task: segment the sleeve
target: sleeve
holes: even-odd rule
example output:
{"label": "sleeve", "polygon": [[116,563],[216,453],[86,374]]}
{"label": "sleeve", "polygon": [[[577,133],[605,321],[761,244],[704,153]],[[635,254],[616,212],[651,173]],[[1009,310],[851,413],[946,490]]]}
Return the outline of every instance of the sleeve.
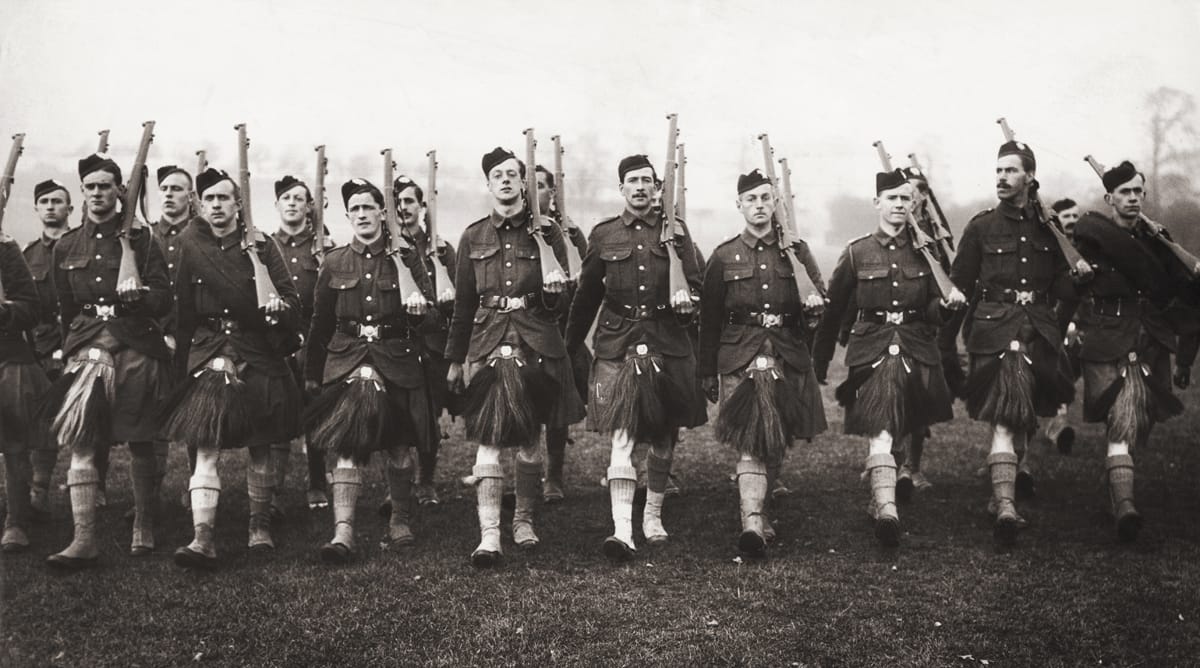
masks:
{"label": "sleeve", "polygon": [[577,288],[571,306],[566,328],[565,341],[568,351],[577,349],[582,344],[596,317],[605,293],[604,281],[605,269],[604,263],[597,251],[598,247],[595,240],[596,233],[594,229],[589,239],[588,250],[584,257]]}
{"label": "sleeve", "polygon": [[475,313],[478,305],[478,296],[473,266],[469,259],[470,255],[469,227],[460,238],[458,260],[454,275],[456,295],[454,305],[454,310],[448,334],[445,356],[448,361],[454,363],[461,363],[465,360]]}
{"label": "sleeve", "polygon": [[[568,266],[567,249],[567,239],[558,225],[552,224],[543,225],[540,232],[548,245],[553,251],[556,259],[563,269],[565,274]],[[560,294],[550,294],[543,291],[542,296],[544,304],[554,313],[565,314],[569,311],[570,304],[569,293],[564,291]]]}
{"label": "sleeve", "polygon": [[141,247],[142,253],[144,259],[140,268],[141,280],[147,291],[141,299],[130,303],[129,308],[138,315],[155,318],[160,318],[169,314],[172,310],[174,301],[165,256],[160,245],[151,233],[147,231],[131,242]]}
{"label": "sleeve", "polygon": [[831,278],[828,295],[829,302],[816,332],[813,349],[813,360],[826,364],[832,359],[843,319],[854,296],[856,284],[856,277],[854,272],[850,246],[848,246],[840,258]]}
{"label": "sleeve", "polygon": [[726,317],[725,308],[726,286],[724,279],[723,263],[715,252],[705,270],[701,295],[699,350],[697,363],[699,377],[717,376],[717,361],[721,335]]}
{"label": "sleeve", "polygon": [[188,369],[188,357],[197,325],[195,298],[191,278],[193,272],[190,243],[180,240],[184,244],[177,269],[175,289],[176,327],[176,349],[174,360],[178,377],[183,378]]}
{"label": "sleeve", "polygon": [[587,254],[588,242],[586,237],[580,228],[572,226],[566,229],[566,234],[570,242],[575,246],[581,257]]}
{"label": "sleeve", "polygon": [[679,220],[677,224],[678,228],[683,231],[682,249],[691,249],[691,252],[683,252],[679,255],[683,265],[685,277],[693,295],[698,297],[702,287],[703,279],[699,257],[700,253],[698,247],[692,240],[689,230],[683,221]]}
{"label": "sleeve", "polygon": [[336,320],[336,293],[330,287],[330,278],[329,263],[325,262],[319,272],[314,294],[314,312],[308,336],[308,340],[305,350],[305,375],[307,380],[322,381],[325,363],[328,354],[327,347],[334,331]]}
{"label": "sleeve", "polygon": [[804,266],[811,281],[821,295],[825,295],[827,291],[821,271],[818,264],[807,243],[801,242],[797,251],[798,258]]}
{"label": "sleeve", "polygon": [[81,310],[75,300],[68,277],[68,272],[61,266],[69,251],[69,240],[65,237],[55,245],[51,258],[53,279],[55,290],[58,296],[60,311],[60,322],[62,330],[62,340],[66,342],[68,333],[67,329]]}
{"label": "sleeve", "polygon": [[982,251],[979,236],[977,223],[973,221],[967,225],[959,242],[957,254],[951,268],[951,280],[967,298],[973,297],[982,261]]}
{"label": "sleeve", "polygon": [[287,305],[279,320],[279,326],[291,331],[299,331],[308,325],[301,322],[302,316],[300,298],[277,243],[272,239],[268,238],[260,254],[267,268],[272,283],[275,287],[279,296]]}
{"label": "sleeve", "polygon": [[36,285],[33,280],[31,272],[19,247],[15,242],[10,241],[0,244],[0,267],[2,271],[0,277],[3,287],[7,307],[0,311],[0,324],[12,330],[24,330],[32,328],[38,323],[40,306]]}
{"label": "sleeve", "polygon": [[1197,355],[1197,351],[1200,350],[1200,333],[1189,333],[1179,337],[1179,342],[1176,357],[1176,366],[1181,367],[1191,367]]}

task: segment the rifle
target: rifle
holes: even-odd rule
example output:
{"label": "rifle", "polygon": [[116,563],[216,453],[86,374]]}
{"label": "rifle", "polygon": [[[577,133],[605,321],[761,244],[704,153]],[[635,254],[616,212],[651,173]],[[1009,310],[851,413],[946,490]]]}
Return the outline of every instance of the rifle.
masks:
{"label": "rifle", "polygon": [[[130,237],[136,223],[136,207],[145,195],[145,168],[149,147],[153,140],[154,120],[143,122],[143,132],[133,167],[124,194],[122,204],[122,219],[118,236],[122,251],[118,273],[117,284],[122,285],[131,280],[138,291],[146,289],[142,282],[137,265],[135,254],[130,243]],[[102,142],[107,142],[107,131],[101,131]]]}
{"label": "rifle", "polygon": [[[781,160],[785,177],[785,193],[782,199],[778,197],[778,182],[774,164],[774,153],[766,133],[762,133],[758,137],[762,146],[766,174],[778,203],[773,214],[773,222],[777,232],[780,247],[791,265],[799,297],[802,303],[812,294],[824,296],[811,279],[805,266],[795,254],[793,244],[799,239],[791,206],[790,173],[786,159]],[[814,313],[818,313],[820,309],[813,309]]]}
{"label": "rifle", "polygon": [[[1066,236],[1055,219],[1047,215],[1037,192],[1036,178],[1031,185],[1029,192],[1029,198],[1039,222],[1048,228],[1054,236],[1060,250],[1071,269],[1072,273],[1083,279],[1090,278],[1093,273],[1091,265],[1082,256]],[[1015,141],[1015,134],[1008,125],[1005,117],[996,120],[1001,127],[1006,142]]]}
{"label": "rifle", "polygon": [[[537,183],[535,171],[536,161],[535,154],[536,144],[533,127],[523,131],[526,139],[526,204],[529,209],[530,217],[529,233],[534,240],[538,248],[541,264],[540,268],[543,281],[555,272],[567,277],[552,248],[546,242],[542,234],[542,220],[537,191]],[[563,239],[567,246],[571,245]]]}
{"label": "rifle", "polygon": [[[194,174],[194,179],[196,178],[208,168],[208,163],[205,150],[198,150],[195,152],[197,159],[196,170]],[[199,215],[200,209],[200,198],[193,185],[191,200],[191,204],[193,216]]]}
{"label": "rifle", "polygon": [[[911,209],[909,207],[906,212],[908,225],[915,249],[921,253],[930,269],[932,275],[943,298],[948,300],[955,287],[941,264],[933,254],[931,249],[935,243],[933,239],[921,229]],[[876,147],[884,172],[894,172],[890,157],[881,140],[872,143]]]}
{"label": "rifle", "polygon": [[677,176],[676,198],[675,205],[675,213],[676,217],[682,219],[686,222],[687,218],[686,193],[687,189],[686,184],[686,161],[685,144],[681,142],[676,146]]}
{"label": "rifle", "polygon": [[[13,136],[12,144],[0,185],[0,229],[2,229],[3,216],[15,179],[15,171],[17,162],[23,151],[23,141],[25,136],[22,132]],[[2,281],[0,283],[0,302],[7,302],[7,298],[3,289]]]}
{"label": "rifle", "polygon": [[[672,113],[667,115],[669,124],[666,153],[666,166],[664,171],[661,207],[662,225],[660,241],[667,251],[669,266],[669,293],[672,299],[681,291],[691,294],[677,246],[677,221],[675,215],[676,165],[675,154],[678,135],[677,122],[677,114]],[[690,247],[684,251],[695,254],[694,248]]]}
{"label": "rifle", "polygon": [[437,168],[436,149],[426,153],[429,163],[427,189],[425,196],[426,206],[426,232],[428,239],[427,255],[433,267],[434,274],[433,278],[435,299],[440,303],[447,303],[453,301],[455,296],[455,286],[442,259],[448,251],[445,243],[438,234],[437,219]]}
{"label": "rifle", "polygon": [[928,180],[928,175],[922,167],[915,152],[908,154],[912,171],[924,177],[927,187],[927,197],[932,205],[932,211],[934,219],[934,238],[938,243],[945,256],[952,262],[954,258],[954,238],[948,221]]}
{"label": "rifle", "polygon": [[[564,232],[575,227],[566,213],[562,156],[564,151],[562,147],[559,134],[551,137],[554,148],[554,177],[555,181],[554,200],[555,209],[558,215]],[[568,237],[565,241],[569,278],[577,279],[582,268],[582,259],[577,248]]]}
{"label": "rifle", "polygon": [[[1139,213],[1139,219],[1144,222],[1152,237],[1164,245],[1183,265],[1188,272],[1190,278],[1194,280],[1200,276],[1200,260],[1180,245],[1162,234],[1163,226],[1150,220],[1145,214]],[[1094,170],[1098,176],[1103,177],[1105,169],[1090,153],[1084,159]]]}
{"label": "rifle", "polygon": [[106,129],[98,131],[99,138],[97,152],[99,154],[106,154],[109,149],[109,137],[110,131]]}
{"label": "rifle", "polygon": [[[242,123],[235,126],[238,136],[239,184],[242,205],[240,209],[242,215],[243,229],[242,247],[250,259],[253,270],[257,304],[260,309],[265,308],[271,300],[278,297],[278,291],[271,278],[269,272],[256,251],[257,232],[252,219],[250,185],[250,172],[248,166],[248,152],[249,140],[247,134],[246,124]],[[269,315],[266,320],[271,324],[276,324],[279,320]]]}
{"label": "rifle", "polygon": [[381,151],[383,158],[383,176],[386,187],[382,189],[385,208],[385,220],[389,236],[388,253],[396,266],[398,284],[402,301],[406,301],[415,293],[423,295],[418,283],[411,270],[403,261],[402,251],[407,250],[416,251],[403,237],[396,207],[393,189],[395,164],[392,158],[392,150],[388,148]]}
{"label": "rifle", "polygon": [[328,171],[324,145],[320,145],[314,148],[317,154],[316,175],[314,183],[313,203],[311,223],[313,228],[313,245],[312,252],[319,264],[323,262],[325,251],[326,235],[324,221],[325,195],[325,178]]}

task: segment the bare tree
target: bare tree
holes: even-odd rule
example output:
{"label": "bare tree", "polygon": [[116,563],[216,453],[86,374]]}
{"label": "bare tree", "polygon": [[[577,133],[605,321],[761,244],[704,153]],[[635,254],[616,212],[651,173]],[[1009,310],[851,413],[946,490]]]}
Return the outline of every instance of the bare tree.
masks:
{"label": "bare tree", "polygon": [[1152,214],[1157,214],[1162,211],[1164,190],[1170,190],[1170,195],[1183,195],[1191,188],[1188,184],[1182,193],[1166,186],[1179,186],[1179,179],[1167,177],[1183,177],[1184,183],[1188,183],[1186,175],[1200,158],[1200,152],[1197,148],[1198,136],[1194,120],[1196,105],[1194,98],[1188,93],[1170,87],[1160,87],[1147,95],[1145,105],[1150,114],[1147,125],[1151,147],[1148,189]]}

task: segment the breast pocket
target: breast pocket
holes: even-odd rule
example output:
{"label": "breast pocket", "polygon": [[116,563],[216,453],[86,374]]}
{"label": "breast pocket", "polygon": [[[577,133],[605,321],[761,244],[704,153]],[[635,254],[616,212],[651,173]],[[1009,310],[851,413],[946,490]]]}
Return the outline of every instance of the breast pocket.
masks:
{"label": "breast pocket", "polygon": [[95,267],[91,266],[92,259],[87,256],[70,256],[60,261],[59,268],[67,272],[67,282],[77,300],[86,300],[93,296],[95,280]]}
{"label": "breast pocket", "polygon": [[983,252],[981,275],[993,275],[1011,272],[1017,262],[1018,247],[1019,243],[1017,239],[1010,237],[993,237],[983,239],[981,244]]}
{"label": "breast pocket", "polygon": [[1046,285],[1051,281],[1054,274],[1055,254],[1058,250],[1056,243],[1050,239],[1034,239],[1029,245],[1028,261],[1030,265],[1028,274],[1040,285]]}
{"label": "breast pocket", "polygon": [[857,270],[856,274],[857,284],[856,299],[860,308],[868,309],[883,308],[889,309],[894,307],[891,288],[890,269],[884,266],[877,267],[864,267]]}
{"label": "breast pocket", "polygon": [[487,288],[493,288],[499,284],[500,273],[499,268],[500,257],[498,245],[475,247],[470,250],[469,256],[474,272],[477,292],[483,293]]}
{"label": "breast pocket", "polygon": [[331,273],[329,286],[336,293],[336,313],[340,318],[359,319],[362,313],[358,290],[360,279],[358,275],[350,273]]}
{"label": "breast pocket", "polygon": [[384,315],[399,314],[403,309],[402,297],[399,290],[399,281],[395,278],[382,278],[377,281],[377,287],[379,294],[379,306],[380,312]]}
{"label": "breast pocket", "polygon": [[931,272],[927,266],[916,265],[903,268],[902,273],[904,279],[901,283],[900,298],[907,308],[920,308],[926,301],[929,294],[928,283]]}
{"label": "breast pocket", "polygon": [[597,253],[605,265],[605,284],[608,288],[617,290],[622,289],[634,289],[636,271],[632,259],[632,245],[621,244],[601,247]]}

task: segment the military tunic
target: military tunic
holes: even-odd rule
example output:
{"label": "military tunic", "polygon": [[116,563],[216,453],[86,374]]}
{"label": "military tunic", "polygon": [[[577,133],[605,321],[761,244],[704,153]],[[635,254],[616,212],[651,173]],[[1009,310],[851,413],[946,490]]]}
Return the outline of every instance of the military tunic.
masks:
{"label": "military tunic", "polygon": [[44,236],[26,245],[23,252],[24,258],[28,265],[37,291],[39,304],[36,322],[30,331],[30,338],[36,357],[52,380],[60,374],[63,366],[62,354],[62,326],[59,319],[59,306],[56,292],[53,283],[53,249],[58,240]]}
{"label": "military tunic", "polygon": [[[595,320],[596,326],[593,342],[594,361],[591,382],[591,400],[597,408],[613,400],[605,388],[611,388],[624,358],[643,344],[684,395],[679,403],[692,407],[691,415],[679,415],[678,427],[695,427],[708,421],[703,400],[698,395],[694,350],[687,331],[689,322],[677,317],[671,305],[668,252],[661,239],[661,221],[657,213],[649,212],[646,219],[626,209],[620,215],[600,222],[592,229],[566,331],[567,346],[573,349],[580,347]],[[698,296],[701,286],[701,274],[691,237],[684,222],[678,221],[675,245],[690,291]]]}
{"label": "military tunic", "polygon": [[[316,284],[313,317],[306,353],[305,373],[308,380],[317,381],[328,387],[342,383],[363,364],[372,366],[385,381],[388,398],[395,410],[403,411],[412,422],[413,432],[396,436],[406,445],[424,449],[430,445],[434,414],[425,390],[426,379],[423,361],[424,349],[417,318],[407,315],[394,261],[387,251],[387,239],[381,238],[367,246],[356,238],[347,246],[330,251],[325,259]],[[416,252],[405,252],[406,269],[424,266]],[[419,268],[414,274],[421,285],[427,283]]]}
{"label": "military tunic", "polygon": [[431,258],[429,237],[423,228],[418,228],[415,235],[404,235],[406,239],[413,245],[421,262],[424,274],[429,279],[422,284],[428,288],[427,298],[436,305],[428,313],[419,328],[424,348],[423,360],[434,416],[440,416],[443,410],[448,410],[451,415],[457,415],[459,410],[446,381],[449,364],[444,355],[447,342],[450,322],[453,316],[454,302],[444,305],[437,302],[437,294],[446,288],[435,284],[435,267],[432,262],[441,262],[452,283],[456,275],[457,256],[454,246],[448,242],[435,249]]}
{"label": "military tunic", "polygon": [[134,227],[130,238],[141,280],[147,290],[139,299],[123,303],[117,295],[117,282],[122,253],[119,237],[120,219],[116,218],[99,224],[87,219],[81,227],[68,231],[53,248],[54,284],[59,301],[64,343],[64,356],[69,358],[93,348],[101,348],[113,356],[115,376],[109,433],[99,437],[111,443],[151,441],[158,429],[151,408],[170,388],[170,356],[158,321],[170,312],[173,302],[165,260],[149,229]]}
{"label": "military tunic", "polygon": [[[464,231],[459,246],[459,261],[456,268],[456,301],[447,341],[446,358],[451,363],[467,362],[468,376],[503,343],[519,345],[529,363],[537,364],[563,388],[574,387],[574,381],[566,347],[557,325],[558,316],[568,308],[565,296],[544,293],[538,246],[528,231],[528,213],[523,211],[510,218],[494,212],[473,223]],[[584,418],[584,406],[576,392],[561,392],[559,401],[547,411],[547,426],[567,426]],[[558,226],[548,225],[541,232],[561,265],[566,266],[565,242]],[[513,308],[509,301],[523,304],[523,308]]]}
{"label": "military tunic", "polygon": [[[826,368],[833,355],[844,314],[851,307],[857,309],[856,320],[851,328],[844,360],[850,376],[836,392],[840,403],[846,407],[845,433],[875,437],[885,428],[898,443],[904,435],[923,432],[928,425],[952,419],[951,400],[940,365],[940,355],[936,341],[937,330],[950,314],[939,305],[940,294],[926,260],[914,247],[906,231],[892,237],[879,228],[873,233],[850,242],[841,256],[831,278],[828,294],[829,302],[815,338],[813,356],[818,367]],[[859,390],[870,383],[902,383],[883,392],[900,403],[902,415],[890,416],[891,406],[872,405]],[[891,357],[899,360],[903,375],[898,378],[872,378]]]}
{"label": "military tunic", "polygon": [[[192,216],[179,223],[173,225],[164,219],[151,226],[154,238],[163,254],[166,261],[168,277],[172,291],[174,291],[182,249],[179,238],[181,234],[191,226],[204,223],[198,216]],[[173,308],[166,316],[160,319],[160,324],[167,335],[174,336],[176,328],[177,316],[176,312]]]}
{"label": "military tunic", "polygon": [[37,402],[49,387],[49,381],[23,333],[37,324],[43,309],[35,282],[17,243],[0,232],[0,283],[3,287],[5,303],[0,305],[0,452],[11,456],[43,445],[41,438],[30,430]]}
{"label": "military tunic", "polygon": [[289,345],[301,326],[301,303],[278,246],[260,232],[255,251],[268,270],[270,278],[286,308],[275,316],[278,324],[270,325],[259,307],[255,290],[253,266],[242,245],[243,235],[240,229],[224,237],[215,236],[207,222],[190,227],[180,238],[182,252],[176,286],[179,312],[176,363],[179,373],[196,373],[209,360],[219,355],[231,358],[238,367],[238,377],[245,382],[255,416],[253,433],[247,441],[235,447],[250,447],[289,441],[300,434],[301,395],[284,356],[295,350]]}

